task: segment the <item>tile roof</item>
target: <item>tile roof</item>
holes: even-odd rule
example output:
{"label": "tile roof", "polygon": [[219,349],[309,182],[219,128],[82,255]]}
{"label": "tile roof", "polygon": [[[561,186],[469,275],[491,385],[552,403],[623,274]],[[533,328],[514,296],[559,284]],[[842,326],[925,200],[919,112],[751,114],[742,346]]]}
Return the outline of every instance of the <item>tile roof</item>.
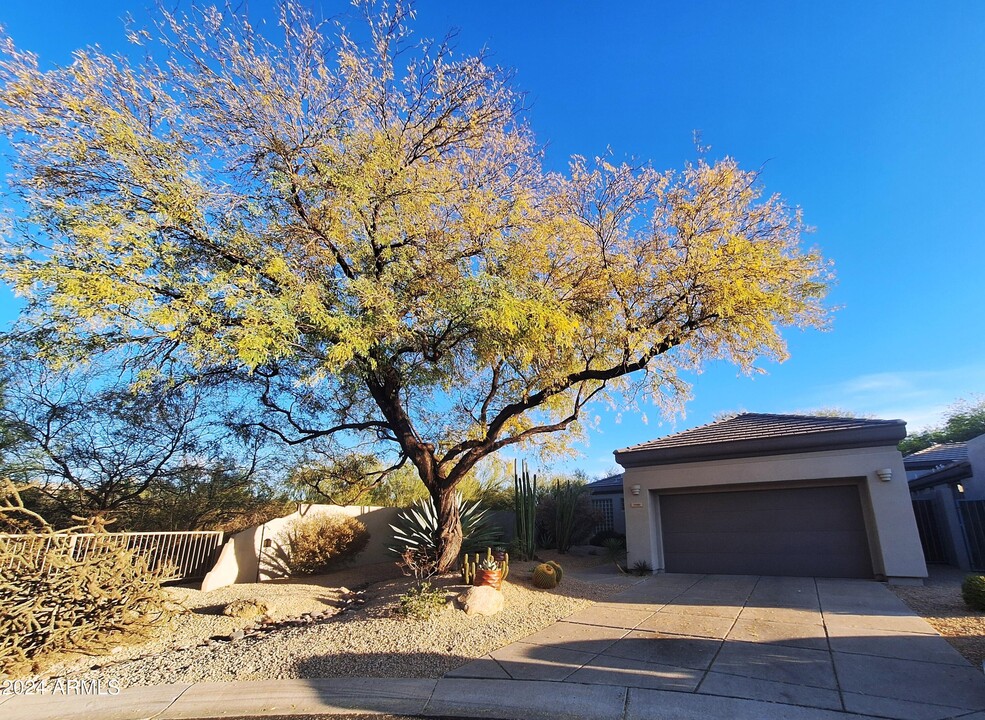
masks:
{"label": "tile roof", "polygon": [[823,450],[856,447],[894,445],[905,436],[905,421],[895,420],[756,413],[744,413],[735,416],[616,451],[617,460],[625,466],[628,459],[631,464],[650,464],[643,457],[650,461],[670,462]]}
{"label": "tile roof", "polygon": [[967,444],[963,442],[937,444],[904,457],[904,464],[925,463],[940,464],[967,461],[968,457]]}
{"label": "tile roof", "polygon": [[586,487],[593,492],[616,488],[621,490],[623,486],[623,473],[619,473],[611,476],[600,479],[587,484]]}

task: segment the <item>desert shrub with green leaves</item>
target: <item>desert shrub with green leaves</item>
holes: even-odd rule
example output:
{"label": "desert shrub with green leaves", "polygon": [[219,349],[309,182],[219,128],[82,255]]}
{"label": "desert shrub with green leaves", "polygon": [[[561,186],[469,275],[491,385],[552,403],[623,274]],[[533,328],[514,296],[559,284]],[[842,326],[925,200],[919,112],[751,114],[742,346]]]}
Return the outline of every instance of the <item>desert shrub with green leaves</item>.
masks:
{"label": "desert shrub with green leaves", "polygon": [[[39,671],[60,653],[100,654],[113,646],[134,638],[150,637],[155,627],[168,619],[174,611],[160,582],[171,571],[167,566],[152,570],[145,559],[124,547],[97,520],[82,528],[58,532],[45,528],[14,536],[0,536],[0,663],[0,673],[9,677]],[[80,530],[96,534],[94,538],[87,538],[88,551],[82,558],[73,553],[73,537]]]}
{"label": "desert shrub with green leaves", "polygon": [[370,538],[370,534],[363,523],[355,518],[339,514],[320,514],[314,516],[293,521],[287,529],[288,552],[287,567],[292,576],[312,575],[329,571],[350,564],[366,547]]}
{"label": "desert shrub with green leaves", "polygon": [[969,608],[979,611],[985,611],[985,576],[978,574],[969,574],[963,580],[961,587],[961,593],[964,601]]}
{"label": "desert shrub with green leaves", "polygon": [[398,613],[405,617],[420,620],[429,620],[443,610],[446,605],[445,593],[441,590],[432,586],[429,582],[423,582],[409,589],[407,593],[400,597]]}

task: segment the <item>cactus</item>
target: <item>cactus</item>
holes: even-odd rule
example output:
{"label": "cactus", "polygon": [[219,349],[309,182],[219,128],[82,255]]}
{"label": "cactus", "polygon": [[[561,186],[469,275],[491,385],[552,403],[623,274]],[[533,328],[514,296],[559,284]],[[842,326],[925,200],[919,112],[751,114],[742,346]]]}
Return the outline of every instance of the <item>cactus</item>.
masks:
{"label": "cactus", "polygon": [[534,568],[532,578],[532,582],[534,586],[543,589],[552,589],[557,586],[558,582],[557,571],[553,566],[547,563],[543,563]]}
{"label": "cactus", "polygon": [[555,570],[558,585],[562,580],[563,576],[563,572],[562,568],[558,562],[554,561],[549,561],[545,564],[552,566]]}
{"label": "cactus", "polygon": [[468,554],[463,556],[462,565],[462,579],[465,584],[473,584],[476,578],[477,562],[477,555],[476,557],[476,561],[470,561]]}
{"label": "cactus", "polygon": [[562,554],[567,553],[571,546],[571,540],[575,522],[575,516],[578,506],[580,497],[583,491],[583,486],[575,485],[568,479],[564,485],[560,480],[556,481],[551,493],[555,503],[555,539],[558,552]]}
{"label": "cactus", "polygon": [[516,543],[519,554],[522,559],[533,560],[536,551],[535,522],[537,499],[537,479],[536,474],[531,478],[525,460],[522,464],[521,474],[517,474],[516,463],[514,467],[514,507],[516,519]]}
{"label": "cactus", "polygon": [[491,548],[487,548],[486,556],[480,560],[480,556],[477,552],[471,557],[467,554],[463,556],[461,569],[463,582],[466,584],[474,584],[476,579],[478,569],[489,570],[500,570],[502,580],[505,580],[509,574],[509,555],[505,553],[503,561],[498,561],[494,558]]}

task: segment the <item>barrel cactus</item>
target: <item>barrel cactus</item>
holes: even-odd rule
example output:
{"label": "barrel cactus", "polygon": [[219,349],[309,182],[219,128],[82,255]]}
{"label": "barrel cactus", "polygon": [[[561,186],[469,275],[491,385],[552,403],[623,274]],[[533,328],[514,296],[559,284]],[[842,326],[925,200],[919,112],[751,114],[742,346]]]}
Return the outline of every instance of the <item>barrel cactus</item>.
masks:
{"label": "barrel cactus", "polygon": [[534,568],[532,578],[532,582],[534,586],[543,589],[551,589],[557,586],[558,582],[558,577],[557,572],[553,566],[547,563],[543,563]]}
{"label": "barrel cactus", "polygon": [[563,573],[562,567],[555,561],[551,560],[546,563],[554,568],[555,570],[558,585],[562,581]]}

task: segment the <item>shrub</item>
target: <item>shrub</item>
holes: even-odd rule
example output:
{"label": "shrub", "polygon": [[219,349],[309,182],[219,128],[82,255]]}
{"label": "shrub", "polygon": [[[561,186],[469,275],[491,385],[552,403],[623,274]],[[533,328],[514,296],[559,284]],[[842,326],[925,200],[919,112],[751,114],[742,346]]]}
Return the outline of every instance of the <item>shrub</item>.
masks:
{"label": "shrub", "polygon": [[223,609],[222,614],[231,617],[248,619],[263,616],[269,612],[269,606],[265,601],[254,599],[237,599],[226,605]]}
{"label": "shrub", "polygon": [[444,592],[431,586],[429,582],[424,582],[412,588],[400,598],[399,613],[405,617],[423,620],[429,619],[444,609],[446,601]]}
{"label": "shrub", "polygon": [[[129,636],[149,637],[153,628],[170,617],[173,610],[160,583],[171,571],[167,566],[152,570],[146,560],[120,544],[98,524],[90,524],[85,530],[96,533],[87,554],[81,558],[72,557],[72,531],[30,531],[20,538],[0,538],[0,659],[0,671],[9,676],[39,671],[60,652],[94,654],[105,651]],[[40,552],[25,552],[26,546],[48,549]]]}
{"label": "shrub", "polygon": [[[408,548],[423,548],[431,552],[437,548],[438,520],[433,500],[429,498],[408,508],[397,515],[396,524],[390,526],[394,533],[394,544],[389,547],[390,551],[402,557]],[[457,493],[456,498],[458,505],[463,535],[462,552],[466,553],[484,549],[497,543],[501,534],[499,528],[491,524],[486,517],[488,511],[477,502],[466,502],[461,495]]]}
{"label": "shrub", "polygon": [[612,561],[620,572],[626,572],[623,564],[626,554],[626,546],[624,540],[616,538],[609,538],[603,542],[603,548],[605,549],[607,557]]}
{"label": "shrub", "polygon": [[325,572],[348,564],[367,546],[370,536],[364,524],[356,519],[345,515],[319,514],[314,516],[293,521],[288,528],[287,535],[289,550],[287,565],[291,575],[310,575]]}
{"label": "shrub", "polygon": [[649,563],[645,560],[640,559],[635,562],[632,569],[634,574],[643,577],[652,574],[652,568]]}
{"label": "shrub", "polygon": [[985,611],[985,575],[968,574],[964,579],[961,586],[961,591],[962,597],[967,606],[978,611]]}
{"label": "shrub", "polygon": [[594,534],[589,541],[589,544],[598,547],[604,547],[606,541],[610,539],[615,539],[624,543],[626,538],[625,534],[609,529],[601,530]]}

